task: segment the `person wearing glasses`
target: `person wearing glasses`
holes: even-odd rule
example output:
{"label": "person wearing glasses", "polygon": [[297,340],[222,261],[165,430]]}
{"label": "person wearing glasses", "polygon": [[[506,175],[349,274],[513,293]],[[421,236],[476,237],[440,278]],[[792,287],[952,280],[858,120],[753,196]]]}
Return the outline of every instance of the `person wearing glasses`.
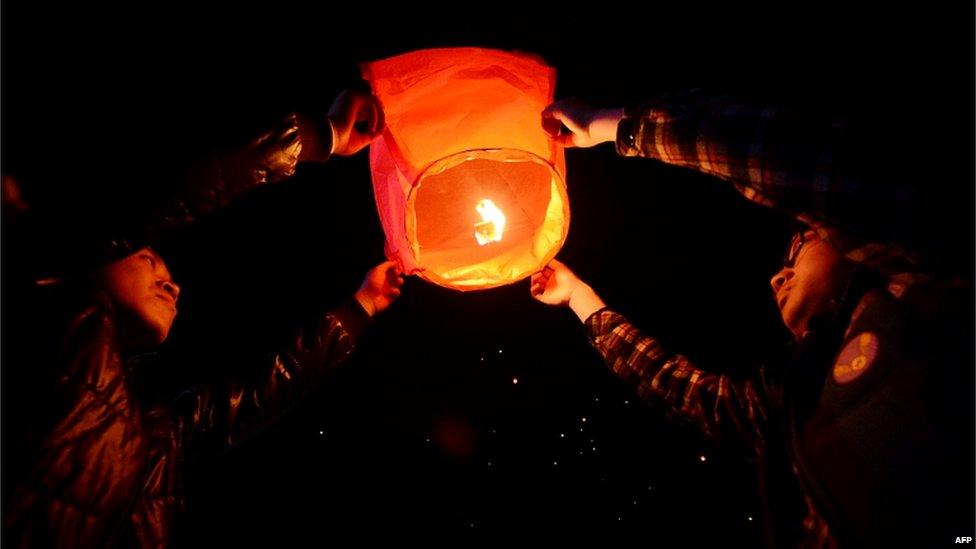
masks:
{"label": "person wearing glasses", "polygon": [[584,324],[588,338],[613,373],[632,385],[644,400],[664,404],[699,427],[706,436],[744,440],[757,460],[763,495],[766,542],[772,546],[918,546],[947,543],[973,531],[973,380],[971,284],[928,269],[925,256],[911,247],[912,209],[918,207],[918,188],[903,151],[863,126],[696,92],[667,97],[626,109],[595,109],[575,99],[556,102],[543,111],[543,126],[565,146],[588,147],[612,141],[621,156],[640,156],[694,169],[730,182],[746,199],[790,213],[803,224],[789,244],[782,268],[770,279],[772,296],[796,344],[792,359],[782,367],[760,368],[753,379],[738,379],[712,373],[662,345],[605,304],[593,289],[556,259],[531,279],[531,296],[546,304],[568,306]]}

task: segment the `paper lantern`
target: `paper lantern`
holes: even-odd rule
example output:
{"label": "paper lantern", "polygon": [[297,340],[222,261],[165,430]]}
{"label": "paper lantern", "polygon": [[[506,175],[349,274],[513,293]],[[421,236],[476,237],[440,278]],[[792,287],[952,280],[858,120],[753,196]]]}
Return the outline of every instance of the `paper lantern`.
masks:
{"label": "paper lantern", "polygon": [[382,105],[386,123],[385,132],[370,145],[370,163],[377,208],[387,238],[386,253],[406,271],[434,283],[458,290],[485,289],[513,283],[541,269],[557,253],[566,239],[569,222],[569,206],[565,183],[565,163],[562,148],[541,129],[541,112],[553,99],[556,71],[530,55],[475,48],[451,48],[418,51],[363,65],[363,75]]}

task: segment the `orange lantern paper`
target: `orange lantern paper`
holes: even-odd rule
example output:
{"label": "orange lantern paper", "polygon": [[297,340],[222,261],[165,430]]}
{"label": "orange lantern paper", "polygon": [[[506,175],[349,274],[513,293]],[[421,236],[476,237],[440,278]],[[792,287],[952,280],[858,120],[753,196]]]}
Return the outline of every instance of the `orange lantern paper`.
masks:
{"label": "orange lantern paper", "polygon": [[533,56],[478,48],[426,49],[363,65],[363,75],[382,104],[387,127],[370,147],[370,162],[377,208],[387,239],[387,256],[398,261],[404,272],[416,274],[434,283],[458,290],[485,289],[513,283],[537,271],[554,257],[565,241],[570,220],[563,151],[541,128],[541,112],[553,99],[555,71]]}

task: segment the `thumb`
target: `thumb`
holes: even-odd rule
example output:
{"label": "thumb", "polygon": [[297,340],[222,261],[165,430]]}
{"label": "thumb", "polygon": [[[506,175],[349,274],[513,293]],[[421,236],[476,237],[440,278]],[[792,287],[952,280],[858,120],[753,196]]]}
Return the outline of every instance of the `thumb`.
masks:
{"label": "thumb", "polygon": [[548,113],[549,118],[556,120],[574,133],[585,133],[585,128],[581,125],[567,112],[559,105],[553,105],[543,113],[545,117]]}
{"label": "thumb", "polygon": [[561,134],[554,137],[555,141],[559,144],[567,148],[572,148],[578,146],[576,141],[577,135],[574,133],[564,133],[566,134]]}

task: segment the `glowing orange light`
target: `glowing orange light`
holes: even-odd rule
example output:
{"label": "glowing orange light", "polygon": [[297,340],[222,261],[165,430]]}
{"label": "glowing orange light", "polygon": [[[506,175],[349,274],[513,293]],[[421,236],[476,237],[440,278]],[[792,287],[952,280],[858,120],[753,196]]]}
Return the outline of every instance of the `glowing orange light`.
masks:
{"label": "glowing orange light", "polygon": [[570,218],[563,147],[543,131],[538,115],[553,99],[556,71],[533,55],[477,48],[448,48],[416,51],[363,65],[363,74],[384,109],[385,131],[370,144],[370,165],[377,208],[386,237],[386,252],[404,271],[436,284],[461,291],[487,289],[514,283],[537,272],[555,256],[567,238]]}
{"label": "glowing orange light", "polygon": [[479,245],[483,246],[491,242],[501,242],[506,222],[506,217],[502,211],[489,199],[482,199],[477,204],[475,208],[478,213],[481,217],[482,221],[475,224],[475,236]]}

